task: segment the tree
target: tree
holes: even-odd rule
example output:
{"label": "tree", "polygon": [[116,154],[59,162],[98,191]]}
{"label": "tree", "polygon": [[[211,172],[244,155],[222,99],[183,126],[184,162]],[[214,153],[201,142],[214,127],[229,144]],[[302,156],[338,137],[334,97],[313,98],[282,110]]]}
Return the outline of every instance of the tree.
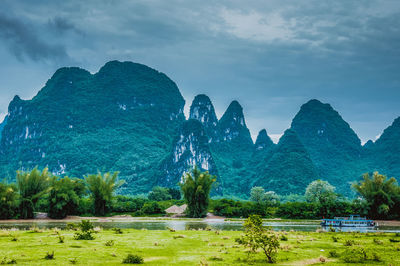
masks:
{"label": "tree", "polygon": [[172,198],[173,199],[180,200],[181,198],[181,194],[179,189],[175,188],[168,188],[168,191]]}
{"label": "tree", "polygon": [[49,217],[52,218],[60,219],[64,218],[68,215],[74,213],[78,208],[80,199],[85,193],[86,188],[83,180],[77,179],[71,179],[67,176],[63,178],[53,177],[51,183],[48,201],[49,202],[48,211]]}
{"label": "tree", "polygon": [[118,175],[118,172],[110,173],[108,172],[103,175],[101,173],[89,175],[85,177],[85,181],[90,192],[93,202],[94,214],[104,216],[108,210],[108,205],[112,202],[113,196],[114,191],[122,184],[120,183],[116,183]]}
{"label": "tree", "polygon": [[256,202],[256,203],[260,203],[264,200],[263,199],[265,192],[264,188],[260,187],[253,187],[250,192],[250,200]]}
{"label": "tree", "polygon": [[250,192],[250,200],[255,202],[259,204],[264,204],[268,206],[275,206],[279,204],[279,200],[280,200],[279,196],[273,191],[271,191],[265,192],[264,188],[260,187],[253,187]]}
{"label": "tree", "polygon": [[[391,212],[393,210],[398,208],[398,206],[394,206],[400,204],[399,198],[399,194],[400,190],[395,178],[386,179],[387,177],[378,173],[379,172],[374,172],[372,178],[370,176],[368,172],[363,175],[363,180],[353,184],[353,188],[359,193],[366,202],[366,207],[368,211],[369,216],[375,218],[386,218]],[[396,215],[395,213],[392,214]]]}
{"label": "tree", "polygon": [[14,184],[10,184],[0,183],[0,219],[7,219],[14,218],[17,213],[18,203],[17,201],[18,197],[17,188]]}
{"label": "tree", "polygon": [[190,172],[186,173],[183,177],[183,181],[180,185],[184,195],[186,201],[188,206],[187,211],[187,216],[197,218],[206,216],[209,203],[209,194],[213,184],[217,178],[215,176],[211,176],[208,172],[201,172],[199,168],[196,165]]}
{"label": "tree", "polygon": [[307,186],[305,194],[305,197],[307,201],[312,203],[323,204],[334,201],[337,198],[337,194],[333,191],[335,191],[335,187],[329,184],[329,182],[321,180],[320,181],[319,179],[312,182]]}
{"label": "tree", "polygon": [[20,217],[24,219],[33,218],[36,204],[40,197],[45,194],[48,190],[50,178],[51,175],[46,167],[43,171],[38,170],[36,166],[31,172],[26,172],[18,171],[16,178],[20,196]]}
{"label": "tree", "polygon": [[275,257],[279,247],[280,246],[278,237],[273,231],[267,230],[263,227],[261,217],[258,215],[251,215],[246,220],[244,224],[245,232],[241,237],[236,239],[236,242],[244,246],[249,248],[252,253],[254,253],[260,248],[262,249],[267,259],[267,262],[271,263],[275,262]]}
{"label": "tree", "polygon": [[160,201],[169,200],[172,198],[169,192],[169,189],[164,187],[156,186],[157,187],[153,187],[152,191],[148,194],[148,199],[154,201]]}

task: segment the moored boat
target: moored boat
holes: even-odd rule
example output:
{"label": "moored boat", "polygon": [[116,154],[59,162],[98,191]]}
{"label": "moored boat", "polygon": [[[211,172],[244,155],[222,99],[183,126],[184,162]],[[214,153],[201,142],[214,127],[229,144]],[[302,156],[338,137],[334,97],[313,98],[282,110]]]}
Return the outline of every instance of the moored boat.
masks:
{"label": "moored boat", "polygon": [[345,227],[372,227],[376,226],[376,223],[372,220],[365,218],[367,217],[362,217],[359,215],[351,215],[347,217],[334,217],[334,219],[323,219],[321,223],[322,226]]}

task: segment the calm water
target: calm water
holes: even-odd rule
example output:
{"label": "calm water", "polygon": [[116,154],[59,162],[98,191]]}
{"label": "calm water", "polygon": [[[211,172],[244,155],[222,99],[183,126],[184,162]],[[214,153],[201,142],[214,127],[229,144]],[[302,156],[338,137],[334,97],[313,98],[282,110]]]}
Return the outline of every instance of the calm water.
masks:
{"label": "calm water", "polygon": [[[207,227],[218,230],[243,230],[243,223],[239,221],[231,222],[232,221],[210,220],[196,221],[174,220],[156,220],[148,221],[138,221],[126,221],[94,222],[95,226],[99,226],[106,229],[115,227],[120,228],[126,228],[154,230],[164,230],[171,228],[178,230],[205,229]],[[276,231],[288,231],[292,230],[297,231],[315,231],[318,229],[323,229],[327,230],[330,228],[322,228],[319,224],[313,223],[291,222],[278,222],[268,222],[264,223],[265,226],[269,226]],[[24,229],[28,229],[32,227],[47,228],[65,228],[68,223],[64,222],[34,221],[36,222],[5,223],[0,222],[0,229],[8,229],[13,228]],[[348,227],[341,228],[342,231],[349,231],[372,232],[376,231],[387,232],[400,232],[400,227],[385,227],[381,226],[376,228]]]}

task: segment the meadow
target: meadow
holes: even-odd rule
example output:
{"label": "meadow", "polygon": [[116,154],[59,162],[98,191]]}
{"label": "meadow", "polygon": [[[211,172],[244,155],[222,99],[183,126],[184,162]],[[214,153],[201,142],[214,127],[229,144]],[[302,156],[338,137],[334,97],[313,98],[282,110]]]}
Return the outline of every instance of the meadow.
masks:
{"label": "meadow", "polygon": [[[46,229],[32,228],[28,230],[0,230],[0,264],[37,265],[121,265],[128,254],[138,255],[143,258],[145,265],[266,265],[265,257],[261,251],[251,255],[244,247],[237,244],[234,240],[241,235],[243,231],[171,230],[153,230],[115,229],[106,230],[98,228],[94,234],[95,240],[75,240],[74,235],[78,232],[73,230]],[[400,234],[391,233],[327,232],[276,232],[280,239],[280,246],[277,257],[276,265],[309,265],[313,264],[344,265],[366,264],[377,265],[400,265]]]}

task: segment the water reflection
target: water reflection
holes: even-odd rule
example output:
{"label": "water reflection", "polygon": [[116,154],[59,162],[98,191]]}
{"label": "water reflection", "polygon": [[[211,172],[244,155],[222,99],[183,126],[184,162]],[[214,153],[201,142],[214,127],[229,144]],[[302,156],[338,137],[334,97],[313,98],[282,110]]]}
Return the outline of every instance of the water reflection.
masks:
{"label": "water reflection", "polygon": [[[177,230],[196,230],[210,228],[214,230],[243,230],[243,223],[239,221],[207,220],[203,221],[171,220],[150,220],[148,221],[121,221],[99,222],[94,222],[94,226],[99,226],[106,229],[114,228],[115,227],[125,229],[129,228],[136,229],[159,230],[166,230],[170,228]],[[276,231],[304,231],[308,232],[315,231],[318,229],[322,229],[329,232],[329,227],[321,227],[318,223],[314,223],[278,222],[267,222],[263,224],[270,227]],[[13,228],[24,229],[28,229],[32,227],[45,228],[54,228],[56,227],[62,229],[66,227],[67,222],[36,221],[32,222],[0,223],[0,229],[8,229]],[[372,232],[376,231],[387,232],[400,232],[400,227],[385,227],[381,226],[376,228],[368,227],[348,227],[336,228],[337,231],[350,232],[358,231],[361,232]]]}

